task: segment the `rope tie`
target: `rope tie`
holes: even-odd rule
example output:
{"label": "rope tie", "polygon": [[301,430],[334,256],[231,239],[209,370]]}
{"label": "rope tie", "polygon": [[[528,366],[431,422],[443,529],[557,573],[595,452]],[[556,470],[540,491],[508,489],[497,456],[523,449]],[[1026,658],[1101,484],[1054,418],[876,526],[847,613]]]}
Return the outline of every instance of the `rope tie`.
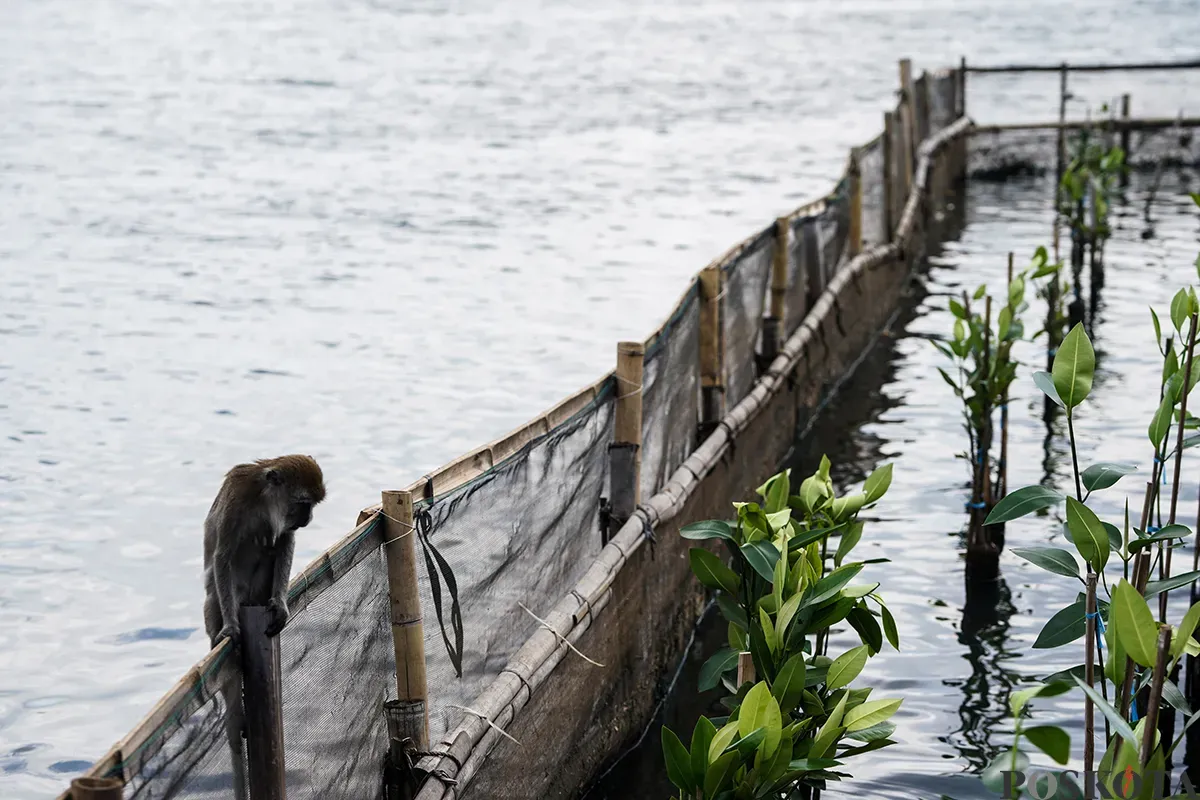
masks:
{"label": "rope tie", "polygon": [[[421,544],[430,584],[436,615],[443,640],[457,677],[462,678],[462,666],[464,641],[463,624],[457,582],[453,571],[449,564],[431,541],[430,532],[432,517],[427,509],[423,509],[415,515],[415,531]],[[450,621],[454,634],[454,643],[452,644],[444,622],[441,582],[444,578],[450,599]]]}

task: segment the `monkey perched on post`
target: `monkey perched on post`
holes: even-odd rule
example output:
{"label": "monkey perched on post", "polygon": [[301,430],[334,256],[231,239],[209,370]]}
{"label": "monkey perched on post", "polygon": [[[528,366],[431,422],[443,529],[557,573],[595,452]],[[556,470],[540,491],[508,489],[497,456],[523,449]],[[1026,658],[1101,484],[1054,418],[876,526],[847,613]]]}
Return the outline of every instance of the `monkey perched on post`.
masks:
{"label": "monkey perched on post", "polygon": [[204,559],[206,597],[204,607],[205,627],[213,646],[227,637],[236,648],[240,634],[237,612],[241,605],[267,605],[271,617],[268,634],[274,636],[285,626],[288,615],[286,596],[294,549],[294,531],[310,524],[313,507],[325,498],[322,470],[313,458],[303,455],[288,455],[235,466],[228,472],[205,520]]}
{"label": "monkey perched on post", "polygon": [[[288,455],[235,466],[228,472],[204,523],[205,627],[213,647],[227,637],[236,648],[240,638],[239,610],[242,605],[267,606],[269,618],[266,633],[272,637],[280,632],[288,620],[287,589],[293,555],[295,531],[310,524],[313,507],[325,498],[322,470],[313,458],[303,455]],[[222,689],[226,702],[226,730],[231,752],[235,798],[242,800],[246,797],[246,773],[241,740],[245,717],[240,683]]]}

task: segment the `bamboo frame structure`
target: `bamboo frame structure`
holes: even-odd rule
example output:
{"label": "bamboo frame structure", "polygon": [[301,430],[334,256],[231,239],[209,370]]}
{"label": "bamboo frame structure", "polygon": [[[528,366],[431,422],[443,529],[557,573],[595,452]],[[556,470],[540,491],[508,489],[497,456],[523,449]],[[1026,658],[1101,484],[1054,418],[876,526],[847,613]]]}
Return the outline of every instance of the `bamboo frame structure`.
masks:
{"label": "bamboo frame structure", "polygon": [[396,672],[396,707],[401,713],[390,715],[390,719],[402,718],[408,724],[400,724],[398,732],[399,738],[411,740],[413,748],[422,751],[428,749],[429,737],[428,694],[425,657],[423,617],[418,589],[416,541],[412,493],[405,491],[384,491],[382,497],[382,515],[384,519],[384,550],[389,588],[390,612]]}

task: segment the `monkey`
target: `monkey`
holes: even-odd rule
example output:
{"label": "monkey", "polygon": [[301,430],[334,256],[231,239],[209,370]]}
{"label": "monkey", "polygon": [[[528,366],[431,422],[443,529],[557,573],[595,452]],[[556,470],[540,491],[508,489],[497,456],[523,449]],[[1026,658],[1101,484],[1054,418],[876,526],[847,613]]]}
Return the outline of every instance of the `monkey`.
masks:
{"label": "monkey", "polygon": [[325,498],[322,470],[313,458],[303,455],[288,455],[235,466],[228,472],[204,522],[205,627],[213,647],[227,637],[236,648],[240,635],[238,610],[241,605],[266,605],[269,616],[267,634],[274,637],[282,630],[288,619],[286,596],[295,543],[295,531],[311,523],[313,507]]}
{"label": "monkey", "polygon": [[[240,644],[239,608],[243,605],[267,606],[267,636],[276,636],[288,622],[287,589],[294,551],[295,531],[308,525],[312,519],[312,509],[326,497],[322,471],[314,459],[306,455],[289,455],[237,465],[229,470],[204,522],[203,559],[205,595],[203,617],[212,648],[227,638],[235,650]],[[226,704],[226,733],[231,753],[235,798],[245,800],[247,783],[242,744],[245,717],[240,681],[221,690]]]}

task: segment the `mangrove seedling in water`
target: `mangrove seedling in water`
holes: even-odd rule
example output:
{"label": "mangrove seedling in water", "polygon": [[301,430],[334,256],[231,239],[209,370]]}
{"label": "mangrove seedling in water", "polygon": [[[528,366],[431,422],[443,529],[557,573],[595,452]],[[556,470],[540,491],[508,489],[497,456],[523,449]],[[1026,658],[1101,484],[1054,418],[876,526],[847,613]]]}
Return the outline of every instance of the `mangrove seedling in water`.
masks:
{"label": "mangrove seedling in water", "polygon": [[[777,474],[757,490],[762,502],[735,503],[736,519],[704,521],[683,527],[682,536],[695,540],[719,540],[731,556],[732,567],[710,550],[699,546],[689,551],[692,569],[702,584],[716,592],[717,605],[728,623],[728,643],[701,668],[700,690],[724,686],[730,715],[723,719],[700,719],[687,748],[671,730],[663,728],[663,747],[670,777],[683,798],[762,798],[802,786],[818,788],[845,775],[834,770],[848,758],[890,745],[894,726],[888,720],[902,704],[900,699],[871,700],[869,688],[854,688],[850,685],[886,641],[899,648],[896,623],[877,591],[879,583],[851,583],[866,565],[880,560],[849,561],[865,525],[857,516],[883,497],[891,482],[890,464],[869,475],[861,492],[836,497],[826,457],[817,472],[802,482],[796,495],[791,493],[790,471]],[[857,632],[861,643],[831,659],[827,654],[831,627],[845,621]],[[740,654],[750,654],[754,676],[738,686],[735,676]]]}

